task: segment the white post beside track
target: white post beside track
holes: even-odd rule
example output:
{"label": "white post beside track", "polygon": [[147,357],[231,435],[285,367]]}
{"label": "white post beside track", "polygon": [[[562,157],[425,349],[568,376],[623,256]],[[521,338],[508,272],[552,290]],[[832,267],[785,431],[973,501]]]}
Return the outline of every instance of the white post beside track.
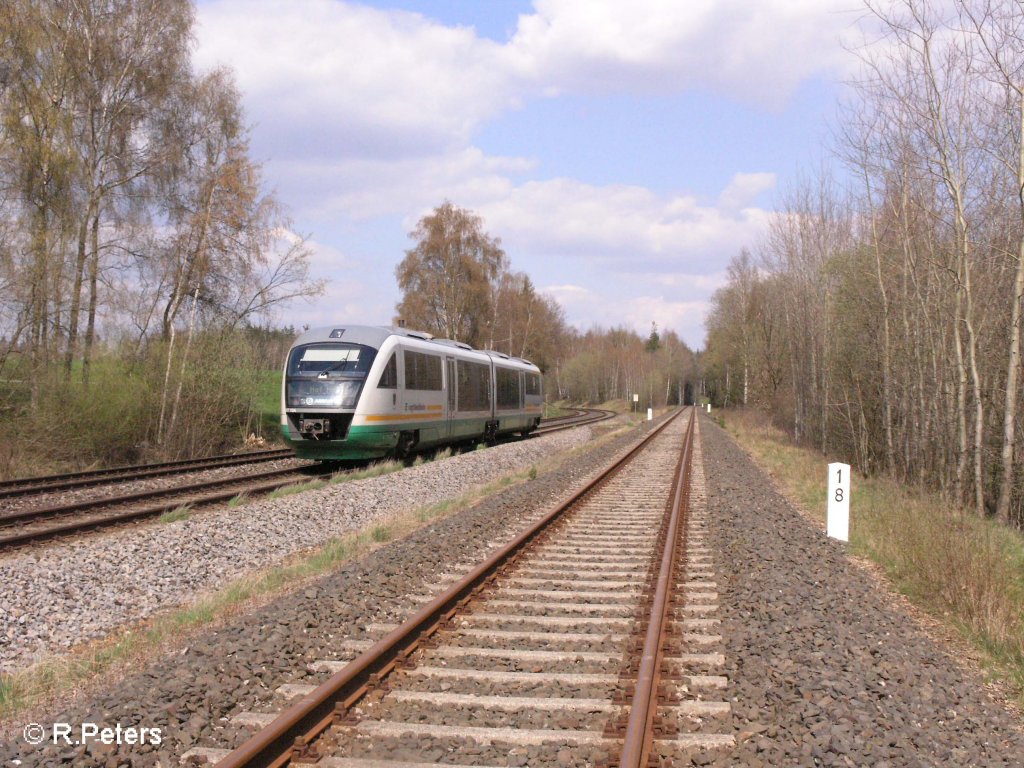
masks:
{"label": "white post beside track", "polygon": [[849,542],[850,469],[850,465],[842,463],[829,463],[828,468],[827,527],[827,536]]}
{"label": "white post beside track", "polygon": [[647,410],[647,420],[649,421],[653,420],[653,409],[649,407]]}

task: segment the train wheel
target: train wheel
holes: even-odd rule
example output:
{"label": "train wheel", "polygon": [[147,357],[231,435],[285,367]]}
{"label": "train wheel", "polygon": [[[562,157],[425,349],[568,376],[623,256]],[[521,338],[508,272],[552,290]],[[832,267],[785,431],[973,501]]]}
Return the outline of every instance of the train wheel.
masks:
{"label": "train wheel", "polygon": [[394,451],[396,458],[403,460],[407,458],[412,454],[412,450],[416,442],[415,434],[411,432],[402,432],[399,436],[398,441],[395,447]]}

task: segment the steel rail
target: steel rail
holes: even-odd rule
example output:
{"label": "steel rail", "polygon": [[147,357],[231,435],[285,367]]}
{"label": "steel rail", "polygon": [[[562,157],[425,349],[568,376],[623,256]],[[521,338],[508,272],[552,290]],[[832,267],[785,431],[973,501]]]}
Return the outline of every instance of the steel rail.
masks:
{"label": "steel rail", "polygon": [[[186,505],[191,507],[204,506],[227,501],[240,493],[265,494],[281,488],[315,479],[329,470],[324,466],[310,465],[305,467],[287,468],[160,489],[89,499],[78,502],[36,508],[0,515],[0,531],[55,518],[82,514],[105,507],[130,504],[163,498],[167,500],[137,508],[106,515],[0,536],[0,551],[149,518]],[[545,432],[552,432],[613,417],[613,412],[591,411],[602,415],[595,418],[582,419],[577,423],[550,426]],[[215,488],[228,489],[196,495],[201,491]],[[305,477],[295,476],[305,471],[310,473]],[[267,482],[252,484],[256,480],[267,480]]]}
{"label": "steel rail", "polygon": [[253,485],[244,483],[244,478],[236,478],[233,485],[228,489],[195,496],[179,496],[167,501],[144,507],[88,519],[21,532],[0,537],[0,551],[29,544],[148,518],[185,506],[192,508],[228,501],[242,493],[261,494],[270,493],[278,489],[317,479],[317,474],[306,478],[279,479]]}
{"label": "steel rail", "polygon": [[569,417],[561,417],[546,424],[543,420],[539,427],[529,434],[536,436],[562,430],[586,425],[610,419],[617,415],[614,411],[586,409],[583,414]]}
{"label": "steel rail", "polygon": [[[103,469],[22,478],[0,481],[0,498],[9,498],[24,495],[45,493],[117,482],[125,482],[188,471],[263,462],[292,457],[294,453],[291,449],[285,448],[234,454],[219,455],[196,459],[186,459],[148,464],[128,465]],[[576,413],[541,420],[537,433],[552,431],[568,426],[576,426],[613,417],[614,412],[580,408]]]}
{"label": "steel rail", "polygon": [[643,647],[619,764],[620,768],[646,768],[653,743],[653,736],[658,707],[658,694],[661,666],[676,567],[680,554],[684,552],[686,545],[680,541],[685,535],[685,522],[694,430],[695,410],[691,409],[690,418],[673,494],[670,520],[664,543],[651,610]]}
{"label": "steel rail", "polygon": [[23,493],[42,492],[86,485],[94,480],[98,483],[113,482],[113,478],[122,475],[129,475],[131,480],[140,475],[147,477],[159,474],[168,474],[188,470],[191,465],[200,469],[212,466],[229,466],[236,463],[260,462],[289,457],[291,451],[287,449],[273,449],[246,453],[220,455],[197,459],[187,459],[149,464],[129,465],[111,468],[13,479],[0,482],[0,497],[7,497]]}
{"label": "steel rail", "polygon": [[[11,513],[0,515],[0,526],[8,526],[14,523],[25,523],[84,512],[92,509],[138,502],[172,496],[178,496],[224,486],[291,475],[298,475],[307,467],[291,467],[252,473],[246,475],[234,476],[124,494],[98,497],[62,504],[31,508]],[[293,482],[301,482],[303,478],[297,477]],[[314,467],[306,471],[318,472]]]}
{"label": "steel rail", "polygon": [[495,578],[500,568],[514,560],[526,545],[538,539],[552,524],[581,499],[605,483],[626,465],[675,419],[683,411],[677,411],[655,428],[636,446],[614,463],[604,469],[596,479],[553,507],[536,522],[407,620],[351,662],[217,763],[217,768],[278,768],[289,763],[294,753],[309,750],[313,741],[394,669],[455,614],[457,610]]}

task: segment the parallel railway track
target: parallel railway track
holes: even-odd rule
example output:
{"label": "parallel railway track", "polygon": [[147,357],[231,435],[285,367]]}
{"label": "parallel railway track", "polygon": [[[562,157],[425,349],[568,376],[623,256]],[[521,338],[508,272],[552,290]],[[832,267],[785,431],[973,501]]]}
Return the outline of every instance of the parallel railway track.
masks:
{"label": "parallel railway track", "polygon": [[263,462],[287,458],[293,454],[287,448],[254,452],[140,465],[125,466],[107,469],[86,471],[4,481],[0,482],[0,499],[123,482],[221,467]]}
{"label": "parallel railway track", "polygon": [[216,759],[220,768],[236,768],[310,763],[333,768],[418,768],[453,763],[482,766],[579,764],[642,767],[651,761],[730,745],[729,706],[722,698],[726,680],[712,673],[718,664],[714,584],[709,555],[702,545],[703,520],[687,518],[695,419],[692,410],[686,419],[669,419],[628,454],[437,596],[400,627],[376,627],[382,637],[370,647],[355,643],[352,662],[322,661],[310,668],[331,675],[318,686],[285,686],[280,695],[294,702],[281,713],[240,713],[233,721],[257,732],[233,752],[198,748],[185,757]]}
{"label": "parallel railway track", "polygon": [[[192,508],[225,502],[243,493],[251,496],[265,494],[284,487],[316,479],[331,472],[332,466],[306,464],[223,478],[187,483],[157,489],[113,494],[74,501],[32,506],[16,511],[0,511],[0,551],[116,525],[139,521],[184,507]],[[118,483],[220,467],[239,466],[289,458],[292,454],[289,449],[245,454],[61,475],[8,482],[0,486],[0,499]],[[583,409],[574,414],[544,422],[534,434],[542,434],[592,423],[614,417],[614,412]]]}
{"label": "parallel railway track", "polygon": [[[243,493],[251,495],[271,492],[280,488],[313,479],[327,472],[314,468],[286,468],[139,492],[104,497],[28,509],[13,513],[0,514],[0,550],[152,517],[184,507],[192,508],[227,501]],[[53,522],[68,518],[67,522]]]}

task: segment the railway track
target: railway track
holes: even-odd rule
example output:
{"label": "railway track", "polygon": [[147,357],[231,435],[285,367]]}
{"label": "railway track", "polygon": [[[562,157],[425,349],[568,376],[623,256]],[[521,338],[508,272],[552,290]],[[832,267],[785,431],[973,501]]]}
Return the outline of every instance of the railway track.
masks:
{"label": "railway track", "polygon": [[216,760],[221,768],[309,763],[336,768],[419,768],[452,763],[481,766],[614,765],[637,767],[687,755],[731,745],[730,709],[723,693],[728,681],[714,672],[722,663],[715,627],[716,598],[712,559],[702,541],[705,522],[701,516],[702,473],[693,464],[695,419],[692,409],[687,417],[669,419],[588,486],[551,510],[509,544],[434,597],[403,625],[371,627],[381,638],[368,648],[365,642],[340,649],[356,657],[351,662],[319,661],[309,667],[326,679],[317,686],[283,686],[279,699],[291,702],[282,713],[237,713],[232,722],[256,733],[234,751],[195,748],[184,758]]}
{"label": "railway track", "polygon": [[15,547],[152,517],[184,507],[193,508],[227,501],[241,494],[256,495],[314,479],[329,470],[312,467],[286,468],[184,484],[160,489],[100,497],[66,503],[37,507],[0,515],[0,551]]}
{"label": "railway track", "polygon": [[541,424],[531,435],[540,435],[566,428],[581,426],[610,419],[617,415],[614,411],[594,409],[576,409],[575,413],[569,415],[542,420]]}
{"label": "railway track", "polygon": [[[185,483],[157,489],[97,496],[92,498],[26,508],[19,511],[0,512],[0,551],[116,525],[152,518],[183,507],[193,508],[226,502],[243,493],[251,496],[265,494],[284,487],[312,480],[330,473],[333,468],[326,465],[303,465],[216,479]],[[221,467],[239,466],[291,457],[290,449],[151,465],[147,465],[10,482],[0,489],[0,498],[55,492],[68,489],[117,483]],[[583,409],[575,414],[552,420],[533,433],[537,435],[592,423],[614,417],[614,412]]]}
{"label": "railway track", "polygon": [[223,455],[198,459],[190,459],[152,464],[127,466],[114,468],[17,479],[0,482],[0,499],[101,485],[125,482],[207,469],[270,461],[289,457],[293,453],[287,449],[276,449],[239,454]]}

